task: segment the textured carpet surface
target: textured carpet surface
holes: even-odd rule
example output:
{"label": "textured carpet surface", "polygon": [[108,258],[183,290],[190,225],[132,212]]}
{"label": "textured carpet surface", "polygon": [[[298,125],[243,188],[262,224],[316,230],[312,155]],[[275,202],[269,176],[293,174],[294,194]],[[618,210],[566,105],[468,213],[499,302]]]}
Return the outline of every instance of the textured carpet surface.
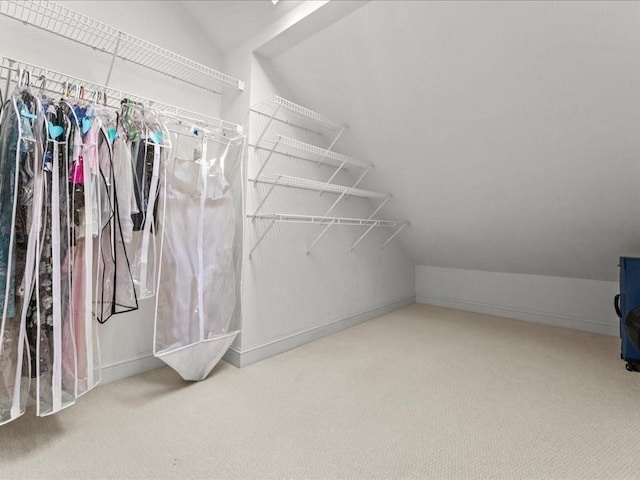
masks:
{"label": "textured carpet surface", "polygon": [[619,342],[616,338],[416,304],[240,370],[222,362],[205,382],[186,383],[167,367],[100,387],[79,400],[78,404],[52,417],[35,418],[32,412],[0,429],[0,478],[349,478],[554,479],[565,478],[640,479],[640,374],[628,373],[619,357]]}

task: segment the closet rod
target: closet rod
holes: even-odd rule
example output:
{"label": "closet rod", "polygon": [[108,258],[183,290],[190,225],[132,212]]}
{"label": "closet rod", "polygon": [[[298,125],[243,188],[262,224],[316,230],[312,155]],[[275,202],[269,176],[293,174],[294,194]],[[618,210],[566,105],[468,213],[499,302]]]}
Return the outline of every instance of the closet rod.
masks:
{"label": "closet rod", "polygon": [[242,134],[242,126],[237,124],[136,95],[62,73],[22,61],[3,56],[0,65],[0,80],[6,80],[5,98],[8,96],[12,78],[16,78],[19,71],[28,71],[33,89],[39,89],[44,78],[45,90],[49,93],[64,95],[68,93],[71,88],[84,90],[86,100],[104,104],[109,107],[119,109],[122,101],[126,99],[138,103],[155,110],[167,116],[196,124],[204,128],[212,130],[220,130],[236,135]]}

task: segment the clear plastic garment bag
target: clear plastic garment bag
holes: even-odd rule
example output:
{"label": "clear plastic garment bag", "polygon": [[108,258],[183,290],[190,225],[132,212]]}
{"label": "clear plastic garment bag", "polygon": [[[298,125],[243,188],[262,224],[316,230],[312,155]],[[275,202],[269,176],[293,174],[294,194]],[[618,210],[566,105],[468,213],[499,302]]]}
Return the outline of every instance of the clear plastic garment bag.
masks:
{"label": "clear plastic garment bag", "polygon": [[29,224],[29,219],[37,213],[37,204],[42,202],[37,186],[43,180],[38,165],[42,152],[41,129],[44,120],[39,102],[24,88],[18,88],[3,106],[0,122],[0,295],[2,318],[0,324],[0,425],[9,422],[24,413],[29,398],[30,382],[33,372],[31,366],[31,354],[26,333],[28,306],[34,283],[35,245],[36,236]]}
{"label": "clear plastic garment bag", "polygon": [[171,139],[164,123],[151,111],[125,104],[123,108],[123,123],[129,127],[129,135],[132,145],[133,184],[134,202],[131,211],[131,241],[129,245],[129,253],[132,260],[132,272],[137,295],[141,299],[153,297],[157,284],[157,262],[159,250],[159,244],[157,232],[157,215],[160,173],[171,149]]}
{"label": "clear plastic garment bag", "polygon": [[154,354],[174,369],[186,380],[198,381],[204,379],[227,351],[238,332],[228,331],[236,304],[238,262],[241,239],[236,237],[236,212],[233,196],[241,194],[232,190],[224,175],[224,165],[241,163],[245,137],[228,138],[222,135],[193,130],[187,133],[172,133],[173,149],[162,170],[159,222],[162,235],[154,336]]}
{"label": "clear plastic garment bag", "polygon": [[38,416],[49,415],[75,403],[76,398],[93,388],[100,381],[100,361],[97,329],[94,320],[95,295],[94,276],[96,260],[102,257],[101,226],[115,218],[112,207],[101,208],[100,185],[106,174],[111,179],[109,154],[100,159],[100,144],[106,141],[102,120],[93,111],[67,99],[55,99],[33,94],[28,86],[19,86],[4,107],[0,124],[0,298],[2,302],[2,321],[0,325],[0,425],[22,414],[28,402],[34,403]]}

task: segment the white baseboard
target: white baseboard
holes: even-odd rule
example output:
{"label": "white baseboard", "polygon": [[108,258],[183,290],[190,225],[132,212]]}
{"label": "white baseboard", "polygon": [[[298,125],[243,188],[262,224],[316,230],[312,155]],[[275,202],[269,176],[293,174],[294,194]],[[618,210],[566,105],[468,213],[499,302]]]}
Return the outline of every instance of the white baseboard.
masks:
{"label": "white baseboard", "polygon": [[522,309],[507,306],[486,304],[466,300],[443,297],[419,296],[416,300],[417,303],[444,307],[484,314],[549,325],[614,336],[619,336],[618,325],[607,324],[586,319],[564,315],[556,314],[545,312]]}
{"label": "white baseboard", "polygon": [[387,303],[328,323],[307,329],[294,332],[251,347],[239,348],[233,345],[223,358],[230,363],[238,367],[243,367],[284,352],[339,331],[385,314],[411,304],[415,303],[415,296],[410,296]]}
{"label": "white baseboard", "polygon": [[142,373],[151,370],[165,366],[165,363],[153,356],[152,352],[148,352],[132,357],[103,365],[101,370],[102,378],[101,383],[104,384]]}
{"label": "white baseboard", "polygon": [[619,323],[613,307],[613,299],[618,290],[617,283],[613,282],[548,276],[475,271],[426,266],[416,266],[417,302],[485,314],[615,336],[619,335]]}

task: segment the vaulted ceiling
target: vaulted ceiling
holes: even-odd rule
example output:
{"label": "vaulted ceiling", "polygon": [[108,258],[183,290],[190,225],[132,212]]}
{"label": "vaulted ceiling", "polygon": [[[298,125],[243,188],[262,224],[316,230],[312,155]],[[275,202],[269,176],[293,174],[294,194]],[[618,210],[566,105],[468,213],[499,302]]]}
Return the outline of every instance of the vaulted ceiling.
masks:
{"label": "vaulted ceiling", "polygon": [[304,2],[297,0],[282,0],[275,4],[270,0],[219,0],[213,1],[191,0],[178,0],[179,4],[189,13],[198,27],[207,34],[214,47],[223,54],[229,51],[257,32],[274,22]]}
{"label": "vaulted ceiling", "polygon": [[[640,2],[470,2],[372,1],[270,59],[273,71],[297,101],[351,126],[337,147],[345,153],[371,160],[376,167],[365,186],[394,193],[395,201],[385,212],[389,217],[407,218],[413,223],[400,239],[417,264],[505,272],[539,274],[614,281],[618,255],[640,255],[639,187],[640,171]],[[181,2],[220,51],[227,51],[297,5],[280,1],[278,12],[268,0],[249,2]]]}
{"label": "vaulted ceiling", "polygon": [[339,149],[372,161],[376,167],[368,185],[394,193],[396,202],[386,213],[410,219],[412,226],[403,236],[405,244],[417,264],[481,270],[615,280],[618,255],[640,255],[640,27],[640,2],[390,2],[371,2],[271,60],[275,70],[298,101],[351,125]]}

